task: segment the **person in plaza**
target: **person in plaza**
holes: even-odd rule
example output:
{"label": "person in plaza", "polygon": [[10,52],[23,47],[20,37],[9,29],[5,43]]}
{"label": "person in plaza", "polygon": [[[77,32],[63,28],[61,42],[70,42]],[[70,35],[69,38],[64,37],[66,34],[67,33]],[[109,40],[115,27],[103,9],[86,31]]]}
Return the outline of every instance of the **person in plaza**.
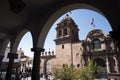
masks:
{"label": "person in plaza", "polygon": [[12,74],[11,76],[11,80],[15,80],[15,74]]}
{"label": "person in plaza", "polygon": [[49,74],[45,73],[45,79],[48,80],[48,75]]}
{"label": "person in plaza", "polygon": [[43,77],[43,73],[40,73],[40,77],[42,78]]}

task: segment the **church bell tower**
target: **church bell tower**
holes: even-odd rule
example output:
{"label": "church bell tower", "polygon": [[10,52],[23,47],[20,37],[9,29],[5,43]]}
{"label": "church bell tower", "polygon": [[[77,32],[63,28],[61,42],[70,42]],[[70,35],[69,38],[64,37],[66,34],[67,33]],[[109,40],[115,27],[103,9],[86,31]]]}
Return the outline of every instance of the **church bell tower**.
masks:
{"label": "church bell tower", "polygon": [[79,37],[78,34],[79,30],[77,26],[71,17],[67,14],[62,20],[61,22],[57,24],[56,31],[57,32],[55,41],[57,46],[59,44],[69,43],[73,43],[79,41]]}
{"label": "church bell tower", "polygon": [[67,64],[69,65],[73,64],[73,57],[72,44],[79,42],[79,36],[78,34],[79,30],[77,26],[71,17],[67,14],[61,21],[61,22],[57,24],[56,31],[56,39],[54,40],[56,44],[56,61],[55,59],[56,63],[56,66],[59,67],[64,66],[62,65]]}

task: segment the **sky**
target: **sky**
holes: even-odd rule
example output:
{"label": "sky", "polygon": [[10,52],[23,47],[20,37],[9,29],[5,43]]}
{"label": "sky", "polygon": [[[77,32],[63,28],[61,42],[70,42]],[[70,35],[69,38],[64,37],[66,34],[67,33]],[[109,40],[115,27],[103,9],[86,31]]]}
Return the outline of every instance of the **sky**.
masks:
{"label": "sky", "polygon": [[[107,19],[102,15],[94,11],[85,9],[77,9],[75,10],[70,11],[72,12],[68,12],[63,15],[57,20],[55,22],[52,26],[48,33],[47,37],[46,38],[44,47],[45,51],[55,51],[55,44],[54,40],[56,36],[56,31],[55,29],[58,23],[62,22],[61,21],[65,16],[67,13],[75,22],[77,26],[78,24],[79,32],[79,38],[80,40],[84,40],[89,32],[94,29],[93,25],[91,25],[91,21],[93,17],[94,18],[94,22],[96,30],[97,29],[101,29],[105,34],[109,34],[110,31],[112,31],[111,26]],[[22,39],[20,43],[18,48],[22,48],[22,49],[24,52],[24,54],[30,57],[33,57],[33,52],[31,52],[32,44],[32,40],[30,32],[29,32],[25,34]]]}

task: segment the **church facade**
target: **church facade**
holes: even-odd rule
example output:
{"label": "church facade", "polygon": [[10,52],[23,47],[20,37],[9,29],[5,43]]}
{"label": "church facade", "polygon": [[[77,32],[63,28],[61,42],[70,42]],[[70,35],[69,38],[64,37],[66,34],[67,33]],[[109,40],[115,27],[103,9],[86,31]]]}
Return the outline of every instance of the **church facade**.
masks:
{"label": "church facade", "polygon": [[59,23],[57,24],[56,31],[56,39],[54,40],[56,44],[56,56],[51,62],[51,71],[57,69],[55,68],[60,68],[65,64],[71,65],[72,63],[75,67],[76,68],[81,68],[85,66],[86,66],[88,60],[92,60],[96,62],[97,64],[98,65],[106,69],[107,74],[112,77],[119,77],[120,75],[120,55],[119,50],[116,43],[111,37],[110,35],[106,35],[102,30],[98,29],[94,29],[88,33],[85,40],[79,40],[79,31],[78,27],[75,23],[73,19],[68,15],[67,14],[63,20]]}

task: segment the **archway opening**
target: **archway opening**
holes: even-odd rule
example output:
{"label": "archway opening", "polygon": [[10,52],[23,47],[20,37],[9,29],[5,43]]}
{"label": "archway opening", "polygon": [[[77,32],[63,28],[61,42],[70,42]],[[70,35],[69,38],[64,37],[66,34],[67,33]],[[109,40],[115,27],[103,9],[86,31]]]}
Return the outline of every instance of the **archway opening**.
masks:
{"label": "archway opening", "polygon": [[[95,29],[99,29],[106,33],[107,34],[109,34],[109,31],[112,31],[111,27],[108,21],[105,17],[104,14],[103,14],[98,10],[94,8],[89,6],[88,4],[87,6],[83,4],[82,5],[81,7],[80,4],[74,5],[75,4],[65,7],[51,16],[43,27],[43,28],[40,35],[38,42],[38,47],[40,47],[44,46],[44,47],[47,52],[50,48],[50,50],[54,50],[55,53],[57,57],[55,58],[59,58],[59,62],[56,63],[61,63],[60,59],[61,60],[63,60],[65,62],[64,58],[65,59],[68,57],[59,56],[61,55],[57,56],[57,54],[56,45],[54,41],[52,40],[55,40],[57,36],[56,36],[57,34],[55,30],[56,26],[63,20],[67,13],[71,18],[72,18],[77,26],[78,26],[79,30],[79,40],[81,41],[86,39],[87,34],[91,31]],[[51,68],[51,72],[52,70],[52,66],[54,62],[54,65],[56,60],[51,60],[51,64],[50,62]],[[65,47],[63,48],[61,49],[64,50],[66,49],[66,45],[63,44],[61,45]],[[94,17],[94,22],[93,20],[94,25],[92,25],[91,21]],[[62,35],[62,30],[59,30],[60,35],[58,36]],[[62,51],[64,52],[61,52],[61,54],[66,52]],[[68,59],[71,60],[72,63],[72,59]],[[82,51],[81,49],[80,53]],[[69,48],[68,50],[70,50]],[[77,60],[76,62],[78,62]],[[66,9],[67,8],[69,9]],[[60,50],[59,51],[60,53]]]}
{"label": "archway opening", "polygon": [[98,59],[94,59],[94,62],[98,65],[96,66],[100,66],[104,68],[106,67],[105,62],[104,60],[97,58]]}
{"label": "archway opening", "polygon": [[77,9],[75,10],[70,11],[72,12],[68,12],[63,15],[55,21],[53,25],[52,25],[50,30],[49,31],[45,41],[45,46],[44,44],[45,49],[49,50],[53,44],[55,45],[53,40],[56,38],[56,33],[55,29],[58,23],[64,18],[66,14],[70,14],[68,15],[75,21],[76,25],[78,25],[80,31],[79,32],[79,39],[82,40],[86,38],[86,36],[88,33],[89,32],[94,29],[93,25],[91,25],[91,19],[94,18],[94,22],[96,29],[100,29],[107,34],[109,34],[109,31],[112,31],[111,27],[109,23],[106,18],[102,15],[94,11],[86,9]]}
{"label": "archway opening", "polygon": [[65,16],[67,13],[75,22],[77,26],[78,24],[79,32],[79,38],[80,40],[84,40],[89,32],[95,28],[93,27],[95,26],[91,25],[91,21],[93,17],[94,18],[94,22],[96,29],[100,29],[107,34],[109,34],[110,31],[112,31],[112,29],[107,19],[102,15],[92,10],[86,9],[77,9],[73,10],[64,14],[55,21],[54,24],[53,24],[48,32],[47,36],[46,36],[44,48],[47,50],[49,50],[51,47],[52,49],[50,50],[53,50],[55,49],[50,46],[52,46],[56,47],[54,46],[55,44],[53,40],[56,38],[57,33],[56,33],[55,29],[57,25]]}
{"label": "archway opening", "polygon": [[106,65],[104,60],[99,58],[97,58],[93,60],[96,64],[98,69],[97,73],[97,77],[100,78],[107,78],[107,74]]}
{"label": "archway opening", "polygon": [[19,53],[20,53],[18,57],[19,57],[21,66],[19,67],[19,71],[21,71],[23,75],[27,75],[26,74],[30,75],[32,70],[33,65],[32,67],[33,63],[33,52],[31,52],[31,48],[33,47],[32,44],[32,37],[30,32],[28,31],[24,33],[23,31],[24,34],[20,36],[22,36],[22,40],[21,38],[18,48]]}
{"label": "archway opening", "polygon": [[[58,24],[58,23],[62,22],[62,21],[65,17],[67,14],[72,18],[77,26],[78,26],[79,30],[79,40],[81,41],[86,39],[87,34],[91,31],[95,29],[99,29],[104,31],[102,32],[106,32],[104,33],[109,34],[109,30],[110,31],[112,30],[110,25],[106,18],[102,15],[92,10],[86,9],[76,9],[74,10],[70,11],[72,12],[68,12],[63,15],[58,19],[57,19],[53,25],[51,27],[45,40],[45,44],[44,47],[46,51],[49,51],[50,48],[50,50],[54,50],[54,51],[56,55],[58,51],[56,49],[56,45],[54,41],[57,37],[57,32],[55,30]],[[91,25],[91,21],[93,17],[94,19],[94,25],[96,26]],[[60,56],[56,57],[60,59],[61,61],[61,58],[64,62],[64,57]],[[62,31],[64,31],[66,28],[62,30],[58,30],[59,31],[58,36],[60,32],[61,36],[62,35]],[[55,60],[52,61],[51,59],[51,65],[50,63],[51,67],[51,71],[52,69],[52,63],[56,62],[55,61]],[[64,50],[66,49],[66,45],[64,45],[64,49],[61,50]],[[103,67],[105,68],[105,66],[103,63],[102,66]],[[78,62],[80,64],[77,60],[76,62]],[[59,61],[58,63],[60,63]],[[60,53],[60,50],[59,51]]]}
{"label": "archway opening", "polygon": [[25,34],[22,38],[19,44],[18,49],[18,50],[21,49],[24,51],[24,55],[31,57],[33,57],[33,53],[31,51],[32,46],[33,48],[32,44],[33,40],[32,42],[32,37],[30,32],[29,32],[25,33]]}

